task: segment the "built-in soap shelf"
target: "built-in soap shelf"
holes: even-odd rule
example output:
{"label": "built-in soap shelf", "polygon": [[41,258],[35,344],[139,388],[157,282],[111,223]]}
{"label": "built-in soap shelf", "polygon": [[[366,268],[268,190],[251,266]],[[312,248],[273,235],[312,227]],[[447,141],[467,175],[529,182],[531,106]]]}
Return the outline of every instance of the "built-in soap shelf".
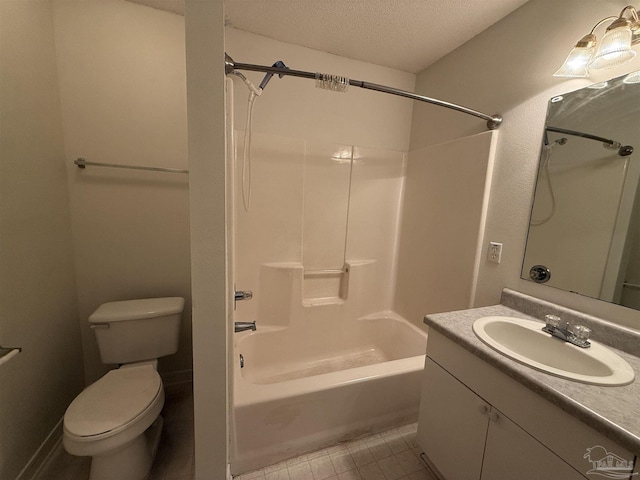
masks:
{"label": "built-in soap shelf", "polygon": [[343,305],[346,301],[338,297],[327,297],[325,298],[307,298],[303,299],[303,307],[317,307],[335,305]]}
{"label": "built-in soap shelf", "polygon": [[345,264],[342,268],[307,268],[303,267],[303,284],[302,288],[303,296],[302,302],[305,307],[342,304],[348,295],[349,273],[349,265]]}
{"label": "built-in soap shelf", "polygon": [[346,264],[342,269],[303,269],[303,277],[312,277],[333,276],[340,276],[344,274],[349,272],[349,268]]}
{"label": "built-in soap shelf", "polygon": [[332,318],[345,314],[357,317],[381,310],[380,295],[371,286],[379,281],[376,276],[377,264],[376,260],[348,260],[342,268],[305,268],[301,262],[281,262],[265,263],[261,265],[260,280],[257,290],[257,311],[255,315],[260,325],[288,327],[297,322],[303,322],[311,318],[319,318],[320,313],[325,314],[326,310],[335,309],[335,312],[328,313]]}

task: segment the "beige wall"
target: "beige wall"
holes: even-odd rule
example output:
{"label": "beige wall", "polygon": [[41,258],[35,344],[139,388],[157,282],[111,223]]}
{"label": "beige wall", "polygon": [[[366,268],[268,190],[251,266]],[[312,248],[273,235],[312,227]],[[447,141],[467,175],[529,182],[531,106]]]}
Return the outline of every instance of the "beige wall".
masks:
{"label": "beige wall", "polygon": [[187,68],[189,165],[191,172],[190,196],[193,294],[193,332],[195,439],[195,480],[221,479],[226,478],[228,460],[228,414],[227,347],[231,333],[230,283],[227,279],[227,242],[225,225],[226,203],[225,160],[224,37],[223,2],[204,2],[200,0],[187,0],[185,17],[186,27],[186,64]]}
{"label": "beige wall", "polygon": [[394,310],[419,327],[424,327],[423,318],[426,314],[469,308],[475,291],[478,239],[484,228],[489,186],[493,164],[493,149],[495,132],[485,132],[460,139],[412,151],[408,155],[398,254],[397,283]]}
{"label": "beige wall", "polygon": [[[339,144],[404,151],[408,151],[412,106],[412,102],[406,99],[363,89],[352,87],[345,93],[338,93],[316,88],[314,80],[291,77],[273,77],[262,95],[257,99],[254,114],[254,132],[299,139],[316,140]],[[225,50],[236,62],[269,65],[280,59],[290,68],[304,71],[329,73],[391,86],[406,90],[414,90],[415,75],[275,40],[228,27],[225,30]],[[234,76],[236,129],[245,130],[248,90],[238,78]],[[243,72],[257,87],[264,75],[257,72]]]}
{"label": "beige wall", "polygon": [[23,352],[0,367],[0,478],[14,480],[61,418],[67,406],[83,386],[82,355],[74,272],[70,218],[55,51],[51,4],[47,1],[1,1],[0,6],[0,258],[0,344],[4,346],[22,346]]}
{"label": "beige wall", "polygon": [[[502,265],[482,263],[479,274],[477,305],[498,303],[502,287],[508,287],[640,329],[640,312],[575,295],[519,279],[520,271],[536,174],[547,102],[551,96],[640,69],[640,57],[623,67],[594,73],[591,79],[564,80],[551,77],[572,46],[602,18],[617,14],[627,4],[626,0],[533,0],[418,75],[416,88],[419,93],[457,102],[488,113],[501,112],[505,119],[500,131],[484,246],[490,241],[504,242]],[[483,130],[482,122],[454,112],[444,112],[426,104],[414,107],[411,150]]]}
{"label": "beige wall", "polygon": [[88,1],[56,0],[54,4],[55,34],[65,146],[65,156],[70,194],[73,237],[86,381],[93,382],[109,368],[101,363],[95,339],[87,324],[87,317],[103,302],[147,297],[182,296],[187,299],[178,353],[160,360],[159,369],[162,374],[191,370],[191,334],[189,218],[188,181],[187,175],[89,167],[81,171],[71,162],[81,156],[90,161],[187,169],[185,42],[184,17],[123,1]]}

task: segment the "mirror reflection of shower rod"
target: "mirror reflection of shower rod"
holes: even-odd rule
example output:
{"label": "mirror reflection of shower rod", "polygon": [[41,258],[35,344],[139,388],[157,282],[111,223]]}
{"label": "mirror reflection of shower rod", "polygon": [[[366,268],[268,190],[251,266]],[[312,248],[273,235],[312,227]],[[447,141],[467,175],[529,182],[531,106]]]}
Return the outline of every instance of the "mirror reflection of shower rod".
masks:
{"label": "mirror reflection of shower rod", "polygon": [[602,142],[606,148],[618,150],[618,156],[628,156],[632,154],[634,150],[631,145],[624,146],[619,142],[613,140],[583,132],[566,129],[557,127],[547,126],[546,131],[570,135]]}
{"label": "mirror reflection of shower rod", "polygon": [[227,75],[239,70],[253,71],[311,79],[316,79],[316,86],[326,89],[341,92],[345,91],[347,86],[353,86],[395,95],[441,106],[474,116],[483,119],[487,121],[487,128],[491,130],[497,129],[503,121],[501,115],[488,115],[459,105],[409,92],[391,87],[348,78],[339,76],[295,70],[274,66],[268,66],[240,63],[235,62],[229,55],[225,53],[225,72]]}

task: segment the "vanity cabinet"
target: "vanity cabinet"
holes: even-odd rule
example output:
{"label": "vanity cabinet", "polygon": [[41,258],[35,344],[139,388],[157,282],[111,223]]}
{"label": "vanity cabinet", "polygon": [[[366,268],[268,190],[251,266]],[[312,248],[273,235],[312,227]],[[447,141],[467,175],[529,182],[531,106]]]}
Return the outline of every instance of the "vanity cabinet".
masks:
{"label": "vanity cabinet", "polygon": [[538,480],[542,478],[550,480],[584,480],[582,476],[504,415],[427,357],[425,367],[425,379],[421,401],[418,443],[425,452],[429,460],[445,479],[474,480],[498,480],[503,479]]}
{"label": "vanity cabinet", "polygon": [[585,458],[586,448],[598,445],[633,463],[635,455],[610,440],[437,332],[430,330],[423,382],[417,440],[433,469],[445,480],[503,480],[508,479],[529,480],[582,480],[595,477],[587,472],[593,467]]}

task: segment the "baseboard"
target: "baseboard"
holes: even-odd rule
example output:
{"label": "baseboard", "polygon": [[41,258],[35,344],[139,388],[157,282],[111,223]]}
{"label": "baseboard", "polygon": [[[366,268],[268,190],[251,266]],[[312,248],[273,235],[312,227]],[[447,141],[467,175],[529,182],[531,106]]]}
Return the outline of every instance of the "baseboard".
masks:
{"label": "baseboard", "polygon": [[190,370],[186,370],[174,372],[161,373],[161,377],[164,385],[165,386],[175,385],[185,383],[193,383],[193,370],[189,369]]}
{"label": "baseboard", "polygon": [[32,457],[24,468],[16,478],[16,480],[31,480],[35,479],[56,449],[62,440],[62,426],[63,418],[61,418]]}

